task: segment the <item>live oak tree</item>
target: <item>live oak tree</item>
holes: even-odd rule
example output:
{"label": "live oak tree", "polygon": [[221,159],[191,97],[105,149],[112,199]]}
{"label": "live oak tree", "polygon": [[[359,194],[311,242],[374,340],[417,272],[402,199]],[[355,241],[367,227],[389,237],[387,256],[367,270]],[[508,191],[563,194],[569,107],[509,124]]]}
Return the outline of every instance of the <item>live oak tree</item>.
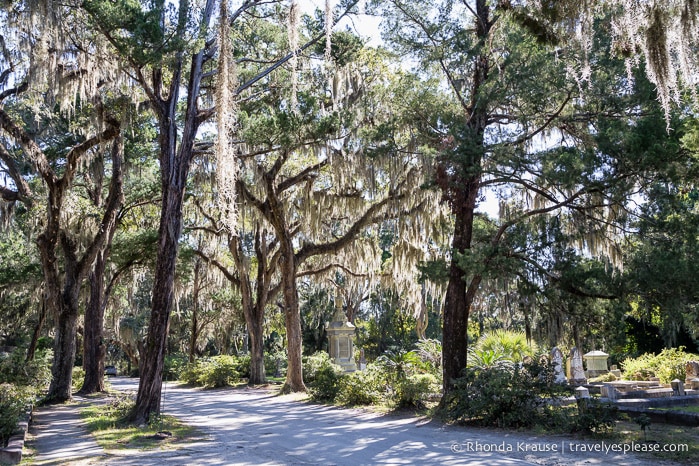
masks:
{"label": "live oak tree", "polygon": [[[44,300],[47,311],[56,321],[56,330],[52,378],[47,398],[56,402],[70,399],[78,320],[80,291],[96,257],[109,237],[115,223],[115,217],[122,200],[122,174],[123,146],[120,134],[119,106],[111,102],[113,111],[107,110],[102,92],[109,87],[94,68],[103,50],[80,24],[80,18],[68,15],[67,8],[42,5],[34,10],[24,3],[3,6],[2,14],[9,26],[4,32],[2,70],[5,86],[0,96],[4,107],[0,108],[0,127],[9,145],[3,148],[4,159],[13,174],[19,174],[18,165],[23,158],[32,165],[34,174],[42,180],[45,190],[45,216],[37,241],[44,278]],[[80,215],[80,209],[72,213],[69,205],[73,184],[78,176],[87,176],[81,169],[82,161],[101,156],[106,150],[112,166],[107,198],[77,230],[69,226],[70,215]],[[20,199],[28,197],[27,183],[19,176],[12,176]],[[69,41],[67,31],[57,26],[57,21],[73,30]],[[17,154],[15,160],[7,159],[8,153]],[[84,116],[93,117],[93,122],[81,120]],[[40,20],[38,14],[46,14],[45,21]],[[110,71],[105,65],[100,71]]]}

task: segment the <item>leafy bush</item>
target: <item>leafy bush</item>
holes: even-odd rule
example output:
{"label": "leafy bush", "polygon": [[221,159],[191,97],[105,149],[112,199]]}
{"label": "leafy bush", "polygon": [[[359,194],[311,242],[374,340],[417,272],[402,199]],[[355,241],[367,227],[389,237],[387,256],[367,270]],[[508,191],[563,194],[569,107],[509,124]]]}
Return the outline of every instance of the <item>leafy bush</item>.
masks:
{"label": "leafy bush", "polygon": [[0,384],[0,447],[4,447],[10,436],[15,432],[18,423],[23,413],[30,401],[28,395],[13,385],[6,383]]}
{"label": "leafy bush", "polygon": [[211,358],[198,360],[191,364],[187,364],[180,374],[180,380],[192,385],[198,385],[207,388],[214,388],[233,385],[240,380],[240,376],[236,369],[238,362],[234,356],[224,355],[220,355]]}
{"label": "leafy bush", "polygon": [[51,377],[50,366],[53,355],[52,351],[49,350],[36,353],[35,358],[31,361],[25,361],[26,355],[24,349],[18,348],[8,355],[0,356],[0,383],[9,383],[20,386],[31,386],[40,389],[48,385]]}
{"label": "leafy bush", "polygon": [[250,378],[250,371],[251,357],[249,353],[247,354],[240,355],[236,357],[236,370],[240,376],[240,377],[245,378]]}
{"label": "leafy bush", "polygon": [[77,366],[73,368],[72,375],[72,389],[74,392],[80,390],[83,384],[85,376],[85,371],[81,366]]}
{"label": "leafy bush", "polygon": [[308,356],[303,357],[303,378],[305,383],[312,384],[316,379],[317,373],[331,365],[334,365],[328,353],[324,351],[320,351]]}
{"label": "leafy bush", "polygon": [[170,354],[164,356],[163,380],[179,380],[182,372],[188,364],[188,356],[182,353]]}
{"label": "leafy bush", "polygon": [[341,380],[338,394],[336,400],[339,404],[348,405],[371,405],[379,402],[384,398],[386,391],[386,375],[384,366],[377,364],[368,364],[364,371],[358,371],[345,375]]}
{"label": "leafy bush", "polygon": [[661,383],[669,383],[675,379],[685,380],[685,364],[692,360],[699,359],[698,355],[684,352],[684,347],[661,350],[660,354],[656,355],[648,353],[642,355],[637,358],[628,358],[622,362],[622,367],[624,371],[624,378],[628,380],[647,380],[651,377],[658,377]]}
{"label": "leafy bush", "polygon": [[617,378],[612,372],[608,372],[610,373],[603,374],[597,377],[592,378],[588,380],[588,384],[589,383],[612,382],[617,380]]}
{"label": "leafy bush", "polygon": [[438,379],[434,375],[427,373],[422,374],[416,374],[407,376],[397,382],[395,386],[395,393],[394,402],[400,407],[411,407],[424,408],[424,402],[431,394],[436,393],[439,389]]}
{"label": "leafy bush", "polygon": [[587,400],[587,406],[582,412],[578,412],[572,417],[572,421],[569,430],[576,432],[581,431],[585,432],[600,433],[612,431],[618,418],[618,407],[610,403],[603,403],[596,399],[591,398]]}
{"label": "leafy bush", "polygon": [[275,376],[278,366],[279,372],[282,376],[285,374],[287,362],[287,356],[285,351],[277,351],[272,353],[265,353],[264,358],[265,371],[267,376]]}
{"label": "leafy bush", "polygon": [[554,382],[553,365],[536,363],[518,364],[506,361],[501,361],[492,366],[467,368],[463,377],[457,380],[455,388],[447,401],[446,415],[455,420],[462,420],[488,426],[509,427],[529,427],[538,423],[545,423],[550,411],[545,408],[550,400],[557,398],[561,388]]}
{"label": "leafy bush", "polygon": [[335,401],[342,387],[341,381],[346,377],[340,367],[330,362],[322,366],[315,372],[313,381],[309,386],[309,392],[312,399],[318,401],[327,401],[331,402]]}
{"label": "leafy bush", "polygon": [[429,372],[439,379],[441,378],[442,373],[441,369],[442,355],[442,344],[439,340],[431,339],[425,339],[419,341],[416,345],[416,353],[423,362],[426,363],[429,368]]}

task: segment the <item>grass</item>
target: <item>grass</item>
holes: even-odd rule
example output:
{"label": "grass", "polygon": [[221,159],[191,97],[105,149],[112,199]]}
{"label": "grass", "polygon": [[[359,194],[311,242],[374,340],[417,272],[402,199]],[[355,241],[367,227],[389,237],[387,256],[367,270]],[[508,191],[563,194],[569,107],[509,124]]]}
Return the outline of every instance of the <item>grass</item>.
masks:
{"label": "grass", "polygon": [[686,464],[699,464],[699,427],[678,426],[667,424],[651,424],[644,435],[638,424],[631,420],[618,421],[613,435],[615,440],[627,444],[657,444],[659,449],[672,448],[676,445],[688,445],[688,451],[675,452],[663,451],[642,454],[638,456],[674,461]]}
{"label": "grass", "polygon": [[675,407],[659,408],[650,408],[659,411],[680,411],[694,413],[699,413],[699,406],[695,405],[691,406],[679,406]]}
{"label": "grass", "polygon": [[126,422],[124,418],[133,406],[133,400],[122,396],[112,398],[105,404],[95,404],[85,408],[80,411],[86,426],[96,440],[106,451],[130,449],[145,450],[157,448],[176,448],[177,443],[197,437],[197,433],[195,429],[180,422],[172,416],[158,416],[146,426],[137,426]]}

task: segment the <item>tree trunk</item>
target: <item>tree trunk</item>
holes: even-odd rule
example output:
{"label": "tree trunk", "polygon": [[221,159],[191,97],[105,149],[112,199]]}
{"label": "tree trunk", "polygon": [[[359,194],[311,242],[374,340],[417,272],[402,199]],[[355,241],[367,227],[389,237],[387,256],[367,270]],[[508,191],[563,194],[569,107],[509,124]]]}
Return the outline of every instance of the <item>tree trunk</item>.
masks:
{"label": "tree trunk", "polygon": [[42,295],[42,301],[40,307],[38,318],[38,321],[33,331],[32,336],[29,347],[27,352],[26,361],[29,362],[34,360],[36,350],[43,326],[45,322],[46,318],[46,306],[44,297]]}
{"label": "tree trunk", "polygon": [[[456,258],[452,258],[449,269],[449,278],[443,312],[443,386],[445,396],[449,393],[454,385],[454,380],[461,376],[462,371],[466,368],[467,360],[468,336],[468,320],[473,299],[473,295],[469,298],[467,291],[468,287],[465,278],[465,272],[459,265]],[[462,254],[471,247],[472,233],[476,195],[478,190],[477,181],[470,196],[466,194],[460,207],[455,213],[455,225],[452,243],[452,255]],[[472,202],[465,202],[468,198]]]}
{"label": "tree trunk", "polygon": [[290,241],[286,241],[282,246],[282,257],[280,267],[282,277],[285,319],[287,338],[287,349],[288,365],[285,383],[282,388],[282,393],[307,391],[303,380],[302,357],[302,334],[300,313],[296,280],[296,270],[293,247]]}
{"label": "tree trunk", "polygon": [[90,285],[90,296],[86,307],[84,321],[83,362],[83,368],[85,372],[83,384],[80,390],[80,394],[89,394],[104,391],[104,361],[106,349],[103,339],[104,313],[104,276],[106,264],[106,253],[103,249],[98,255],[92,270],[88,278]]}
{"label": "tree trunk", "polygon": [[[59,403],[70,400],[72,395],[72,375],[76,351],[77,322],[79,313],[77,299],[79,286],[73,285],[67,285],[60,304],[59,314],[57,319],[54,349],[54,358],[52,366],[52,378],[46,399],[46,401]],[[66,281],[75,283],[74,279],[66,277]],[[70,274],[67,269],[66,275]]]}
{"label": "tree trunk", "polygon": [[190,363],[194,362],[196,350],[196,345],[198,338],[200,329],[199,328],[198,316],[199,304],[200,278],[200,272],[201,262],[197,259],[194,269],[193,286],[194,284],[193,295],[192,320],[190,330],[189,355],[188,359]]}
{"label": "tree trunk", "polygon": [[139,388],[135,407],[132,416],[136,424],[147,424],[152,414],[158,414],[160,410],[162,379],[170,313],[174,302],[174,281],[182,219],[181,213],[184,190],[184,181],[181,186],[171,187],[164,195],[159,232],[158,253],[156,264],[150,321],[144,351],[140,356],[140,374]]}
{"label": "tree trunk", "polygon": [[254,311],[254,317],[259,317],[252,319],[252,322],[248,322],[248,330],[251,360],[250,361],[250,374],[248,382],[249,385],[263,384],[267,382],[264,361],[263,334],[263,318],[259,318],[265,315],[257,309]]}

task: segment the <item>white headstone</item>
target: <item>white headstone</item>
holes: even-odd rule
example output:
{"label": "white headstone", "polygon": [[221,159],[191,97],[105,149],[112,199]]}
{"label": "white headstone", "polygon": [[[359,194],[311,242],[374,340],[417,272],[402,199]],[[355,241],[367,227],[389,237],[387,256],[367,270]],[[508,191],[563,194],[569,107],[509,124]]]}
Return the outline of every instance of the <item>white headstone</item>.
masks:
{"label": "white headstone", "polygon": [[554,382],[559,384],[563,384],[567,383],[567,379],[564,372],[563,367],[563,355],[558,347],[554,347],[551,352],[550,355],[554,370]]}
{"label": "white headstone", "polygon": [[587,381],[584,370],[582,357],[580,352],[577,347],[573,347],[570,354],[570,374],[569,383],[575,385],[581,385],[586,383]]}

